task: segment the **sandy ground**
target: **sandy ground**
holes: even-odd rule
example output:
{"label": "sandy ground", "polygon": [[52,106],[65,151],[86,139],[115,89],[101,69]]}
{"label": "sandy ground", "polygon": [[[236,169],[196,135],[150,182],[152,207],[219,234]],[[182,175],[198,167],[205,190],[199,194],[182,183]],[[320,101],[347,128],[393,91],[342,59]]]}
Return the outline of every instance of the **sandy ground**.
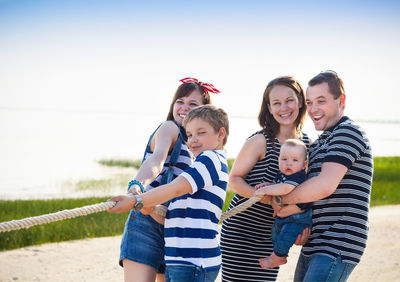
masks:
{"label": "sandy ground", "polygon": [[[0,252],[0,281],[57,281],[61,282],[72,281],[123,281],[123,269],[117,265],[119,253],[120,236],[62,242],[28,247],[10,251]],[[369,239],[365,253],[360,263],[353,272],[349,281],[400,281],[400,205],[394,206],[376,207],[371,210]],[[300,248],[295,246],[290,252],[288,263],[281,268],[278,281],[292,281],[295,267]]]}

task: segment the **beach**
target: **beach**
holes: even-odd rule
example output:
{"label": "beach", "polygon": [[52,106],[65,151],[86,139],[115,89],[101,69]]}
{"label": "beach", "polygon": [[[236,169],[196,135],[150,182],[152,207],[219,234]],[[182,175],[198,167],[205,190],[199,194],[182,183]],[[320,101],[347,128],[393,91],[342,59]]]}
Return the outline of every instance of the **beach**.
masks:
{"label": "beach", "polygon": [[[0,281],[56,281],[60,282],[75,281],[83,281],[87,282],[96,281],[123,281],[123,269],[118,265],[119,247],[121,236],[107,237],[46,244],[38,246],[32,246],[14,250],[0,252]],[[370,214],[370,229],[366,250],[359,265],[354,270],[348,281],[399,281],[400,273],[400,224],[398,220],[400,216],[400,205],[376,207],[372,208]],[[296,246],[291,249],[287,264],[282,266],[277,281],[292,281],[295,267],[300,248]]]}

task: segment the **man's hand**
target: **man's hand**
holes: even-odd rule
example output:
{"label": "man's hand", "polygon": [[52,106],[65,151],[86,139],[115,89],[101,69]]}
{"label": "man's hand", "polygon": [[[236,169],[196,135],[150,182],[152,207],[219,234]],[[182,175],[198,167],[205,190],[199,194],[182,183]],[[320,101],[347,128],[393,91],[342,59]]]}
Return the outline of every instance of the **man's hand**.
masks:
{"label": "man's hand", "polygon": [[311,234],[311,229],[309,228],[305,228],[302,233],[303,234],[299,234],[295,242],[295,245],[304,245],[307,241],[309,237]]}
{"label": "man's hand", "polygon": [[117,196],[110,199],[107,201],[113,201],[117,202],[115,206],[112,208],[108,210],[108,212],[113,213],[121,213],[129,211],[133,208],[136,203],[136,199],[134,197],[127,195],[119,195],[121,196]]}

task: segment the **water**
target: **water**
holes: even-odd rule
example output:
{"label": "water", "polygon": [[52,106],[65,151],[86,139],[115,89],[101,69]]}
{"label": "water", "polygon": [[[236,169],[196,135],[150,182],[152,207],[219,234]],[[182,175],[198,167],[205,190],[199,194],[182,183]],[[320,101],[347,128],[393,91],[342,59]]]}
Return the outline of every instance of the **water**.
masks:
{"label": "water", "polygon": [[[83,112],[78,111],[14,110],[2,109],[0,115],[0,199],[15,199],[102,195],[100,191],[75,191],[72,185],[65,185],[83,179],[98,179],[107,178],[118,173],[134,174],[134,169],[121,169],[102,167],[96,161],[103,158],[119,158],[140,159],[149,136],[158,124],[165,118],[164,113],[156,114],[142,114],[106,112]],[[374,156],[391,156],[400,155],[400,123],[360,122],[370,138]],[[252,133],[259,129],[256,118],[251,119],[230,117],[231,131],[226,148],[228,152],[228,156],[234,158],[237,154],[246,138]],[[318,136],[311,122],[306,122],[305,131],[314,141]],[[114,190],[104,192],[109,195],[123,192],[119,186]]]}

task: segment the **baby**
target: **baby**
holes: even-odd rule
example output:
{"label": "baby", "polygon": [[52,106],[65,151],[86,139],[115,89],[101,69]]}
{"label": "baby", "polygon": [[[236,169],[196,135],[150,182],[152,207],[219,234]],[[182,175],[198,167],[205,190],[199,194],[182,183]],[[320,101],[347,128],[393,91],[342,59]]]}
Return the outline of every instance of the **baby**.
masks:
{"label": "baby", "polygon": [[[274,180],[274,184],[270,185],[266,184],[261,184],[257,186],[258,190],[255,193],[256,196],[267,195],[275,196],[274,199],[277,205],[280,206],[280,195],[284,195],[289,193],[302,182],[306,180],[306,168],[308,163],[307,156],[307,149],[305,145],[302,141],[295,139],[288,139],[281,147],[279,159],[279,171]],[[269,257],[258,259],[262,268],[273,268],[286,263],[288,254],[290,248],[295,242],[299,234],[301,234],[306,227],[311,228],[311,218],[312,216],[311,203],[294,205],[290,207],[290,216],[281,215],[282,213],[275,211],[278,215],[275,220],[271,233],[274,249],[273,253]]]}

